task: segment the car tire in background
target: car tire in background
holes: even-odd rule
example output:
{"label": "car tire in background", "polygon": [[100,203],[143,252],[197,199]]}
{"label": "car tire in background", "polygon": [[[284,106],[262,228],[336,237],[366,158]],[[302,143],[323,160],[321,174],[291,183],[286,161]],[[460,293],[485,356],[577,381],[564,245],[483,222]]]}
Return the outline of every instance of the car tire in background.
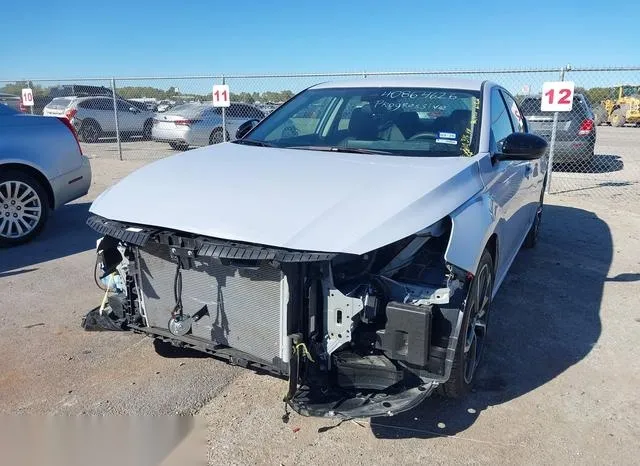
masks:
{"label": "car tire in background", "polygon": [[[209,139],[209,143],[210,145],[217,144],[224,142],[222,128],[217,128],[212,131],[212,132]],[[226,140],[229,141],[229,136],[227,132],[226,137],[227,135]]]}
{"label": "car tire in background", "polygon": [[486,341],[488,322],[492,300],[492,294],[494,283],[494,262],[490,252],[486,248],[482,255],[475,275],[471,282],[465,304],[463,319],[451,373],[448,381],[441,386],[441,393],[445,396],[451,398],[460,398],[466,395],[470,391],[481,360]]}
{"label": "car tire in background", "polygon": [[182,151],[187,150],[189,146],[185,143],[175,142],[169,142],[170,147],[175,150]]}
{"label": "car tire in background", "polygon": [[94,143],[98,141],[102,134],[102,130],[99,124],[95,120],[87,119],[82,122],[79,132],[79,139],[83,142],[90,143]]}
{"label": "car tire in background", "polygon": [[152,134],[153,120],[151,119],[147,119],[149,120],[146,120],[143,127],[143,131],[142,135],[144,140],[151,140],[152,138]]}
{"label": "car tire in background", "polygon": [[8,247],[28,242],[40,233],[46,222],[49,214],[49,206],[47,194],[41,183],[30,175],[17,170],[10,170],[5,173],[0,174],[0,247]]}
{"label": "car tire in background", "polygon": [[623,110],[622,109],[618,109],[613,112],[612,113],[610,118],[611,124],[612,126],[617,127],[623,127],[626,122],[626,118]]}

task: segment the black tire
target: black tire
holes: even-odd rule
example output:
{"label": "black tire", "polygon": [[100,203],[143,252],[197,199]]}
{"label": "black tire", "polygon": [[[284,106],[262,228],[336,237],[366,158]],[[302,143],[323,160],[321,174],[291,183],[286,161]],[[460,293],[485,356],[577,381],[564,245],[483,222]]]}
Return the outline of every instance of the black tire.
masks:
{"label": "black tire", "polygon": [[94,120],[85,120],[82,124],[79,133],[79,139],[83,142],[89,143],[93,143],[97,142],[102,135],[102,130],[99,124]]}
{"label": "black tire", "polygon": [[540,227],[541,225],[543,211],[544,205],[544,197],[546,186],[546,178],[540,194],[539,203],[536,210],[534,221],[523,243],[523,248],[530,249],[536,247]]}
{"label": "black tire", "polygon": [[142,135],[144,140],[151,140],[152,136],[152,131],[153,123],[152,119],[147,119],[149,120],[146,120],[143,127],[143,131]]}
{"label": "black tire", "polygon": [[[217,144],[224,142],[222,130],[221,128],[217,128],[212,131],[212,132],[209,139],[209,143],[210,145]],[[229,141],[229,135],[227,132],[226,136],[226,140]]]}
{"label": "black tire", "polygon": [[[28,174],[15,170],[10,170],[0,175],[0,247],[9,247],[25,243],[31,240],[42,231],[49,214],[49,200],[44,186],[37,180]],[[24,230],[24,234],[20,234],[20,230]],[[30,188],[32,194],[27,194]],[[15,219],[19,219],[17,224]]]}
{"label": "black tire", "polygon": [[178,142],[169,142],[170,147],[175,150],[182,151],[186,150],[188,149],[188,145],[184,143]]}
{"label": "black tire", "polygon": [[[447,382],[441,386],[441,393],[445,396],[451,398],[460,398],[468,394],[471,388],[486,345],[487,330],[492,300],[492,292],[494,281],[494,264],[493,259],[489,251],[485,249],[481,257],[476,274],[471,282],[465,304],[464,315],[455,356],[450,376]],[[476,304],[481,303],[481,308]]]}

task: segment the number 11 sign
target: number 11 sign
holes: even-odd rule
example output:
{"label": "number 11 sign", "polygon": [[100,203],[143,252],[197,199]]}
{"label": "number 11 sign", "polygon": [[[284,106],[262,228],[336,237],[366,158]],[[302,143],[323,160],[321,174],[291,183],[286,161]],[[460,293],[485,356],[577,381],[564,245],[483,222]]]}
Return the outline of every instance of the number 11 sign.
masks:
{"label": "number 11 sign", "polygon": [[228,85],[213,85],[213,107],[230,107],[230,93]]}
{"label": "number 11 sign", "polygon": [[541,111],[560,112],[566,112],[571,111],[573,102],[574,92],[574,82],[568,81],[562,81],[558,82],[547,82],[543,83],[541,105]]}

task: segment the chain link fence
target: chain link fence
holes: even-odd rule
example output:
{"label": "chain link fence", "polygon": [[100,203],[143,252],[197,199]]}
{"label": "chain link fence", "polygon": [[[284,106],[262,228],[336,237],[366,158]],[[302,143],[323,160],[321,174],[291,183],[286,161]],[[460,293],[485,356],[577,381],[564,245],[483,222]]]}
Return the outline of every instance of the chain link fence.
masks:
{"label": "chain link fence", "polygon": [[[35,97],[34,113],[69,117],[78,131],[84,153],[90,156],[118,158],[124,160],[162,158],[188,149],[233,140],[239,127],[244,121],[263,118],[295,94],[319,82],[388,77],[396,79],[423,77],[459,77],[494,81],[505,87],[516,97],[531,131],[549,140],[552,132],[554,114],[540,111],[541,85],[547,81],[569,80],[576,83],[573,110],[558,114],[550,193],[571,193],[577,196],[640,197],[640,67],[598,68],[574,68],[526,70],[464,70],[285,74],[277,75],[218,75],[204,76],[0,81],[0,92],[19,95],[21,87],[32,87]],[[231,91],[231,106],[224,111],[212,106],[211,88],[215,84],[228,84]]]}

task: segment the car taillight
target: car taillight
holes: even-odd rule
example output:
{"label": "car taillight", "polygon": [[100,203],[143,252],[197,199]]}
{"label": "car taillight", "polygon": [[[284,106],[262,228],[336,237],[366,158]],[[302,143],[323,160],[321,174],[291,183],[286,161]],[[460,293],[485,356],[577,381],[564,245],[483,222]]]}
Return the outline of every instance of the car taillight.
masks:
{"label": "car taillight", "polygon": [[[59,121],[60,121],[70,130],[74,137],[78,147],[80,154],[82,154],[82,150],[79,141],[76,131],[71,122],[67,117],[57,117]],[[76,111],[74,109],[74,115]]]}
{"label": "car taillight", "polygon": [[70,122],[77,113],[77,109],[73,109],[73,108],[65,111],[65,116],[69,122]]}
{"label": "car taillight", "polygon": [[190,126],[190,125],[199,121],[201,120],[190,119],[186,119],[184,120],[175,120],[174,123],[177,126]]}
{"label": "car taillight", "polygon": [[583,120],[580,126],[578,133],[580,135],[586,135],[592,132],[593,128],[593,120],[589,119],[584,119],[586,120]]}

